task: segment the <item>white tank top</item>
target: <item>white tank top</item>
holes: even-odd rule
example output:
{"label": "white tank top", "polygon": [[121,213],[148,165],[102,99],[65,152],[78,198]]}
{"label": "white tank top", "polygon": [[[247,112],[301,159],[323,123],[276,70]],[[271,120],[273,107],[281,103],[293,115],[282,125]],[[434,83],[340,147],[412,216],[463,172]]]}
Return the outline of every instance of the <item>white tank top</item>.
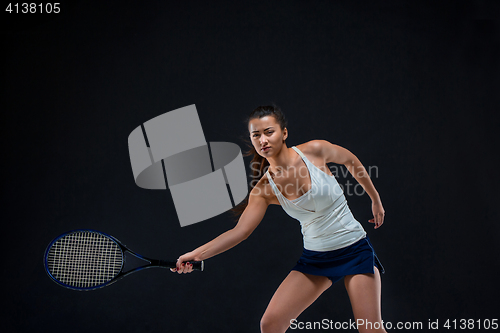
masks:
{"label": "white tank top", "polygon": [[334,176],[330,176],[310,162],[302,152],[294,146],[292,148],[300,155],[308,170],[311,182],[311,189],[300,197],[293,200],[288,200],[279,190],[270,175],[268,170],[266,174],[273,191],[285,212],[293,218],[297,219],[301,224],[301,229],[303,236],[303,244],[305,249],[316,251],[329,251],[342,248],[348,246],[365,237],[366,233],[362,226],[353,216],[348,206],[347,201],[342,190]]}

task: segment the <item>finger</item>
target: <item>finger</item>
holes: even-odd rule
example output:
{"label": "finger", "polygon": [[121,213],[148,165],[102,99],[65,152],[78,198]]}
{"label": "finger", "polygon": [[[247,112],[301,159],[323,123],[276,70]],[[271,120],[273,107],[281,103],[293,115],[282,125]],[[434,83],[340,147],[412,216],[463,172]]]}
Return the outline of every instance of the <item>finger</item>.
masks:
{"label": "finger", "polygon": [[176,266],[177,271],[179,271],[180,267],[181,269],[182,260],[180,258],[180,257],[177,259]]}
{"label": "finger", "polygon": [[184,259],[183,260],[181,255],[178,260],[177,258],[177,263],[175,264],[177,268],[177,270],[182,269],[182,265],[185,264]]}
{"label": "finger", "polygon": [[189,274],[193,269],[193,264],[192,264],[188,261],[186,264],[186,270]]}
{"label": "finger", "polygon": [[372,223],[376,223],[374,221],[374,219],[371,219],[369,220],[368,221],[368,222]]}

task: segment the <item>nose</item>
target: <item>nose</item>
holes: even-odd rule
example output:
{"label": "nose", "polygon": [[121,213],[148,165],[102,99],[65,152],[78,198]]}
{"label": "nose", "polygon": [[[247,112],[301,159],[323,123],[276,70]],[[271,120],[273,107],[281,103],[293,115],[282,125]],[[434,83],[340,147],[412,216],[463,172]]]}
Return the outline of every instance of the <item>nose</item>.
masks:
{"label": "nose", "polygon": [[259,140],[261,146],[265,146],[266,145],[268,141],[266,137],[262,135]]}

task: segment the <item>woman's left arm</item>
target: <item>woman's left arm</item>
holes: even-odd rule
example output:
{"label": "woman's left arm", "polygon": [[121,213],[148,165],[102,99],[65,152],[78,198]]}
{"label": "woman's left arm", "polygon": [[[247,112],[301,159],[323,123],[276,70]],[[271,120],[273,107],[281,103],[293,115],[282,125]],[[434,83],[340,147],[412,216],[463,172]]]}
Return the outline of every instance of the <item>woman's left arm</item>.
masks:
{"label": "woman's left arm", "polygon": [[343,164],[372,199],[372,210],[374,218],[368,221],[375,224],[375,229],[379,228],[384,223],[385,211],[382,205],[379,193],[377,192],[365,168],[356,156],[348,150],[344,148],[324,140],[315,140],[315,144],[320,151],[326,163],[330,163]]}

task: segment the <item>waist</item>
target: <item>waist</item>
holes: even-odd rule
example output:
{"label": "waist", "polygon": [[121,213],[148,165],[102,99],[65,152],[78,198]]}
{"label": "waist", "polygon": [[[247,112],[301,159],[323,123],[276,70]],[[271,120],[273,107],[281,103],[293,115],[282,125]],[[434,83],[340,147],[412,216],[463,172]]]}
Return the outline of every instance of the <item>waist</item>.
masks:
{"label": "waist", "polygon": [[325,251],[337,249],[348,246],[365,237],[366,233],[361,224],[350,213],[341,217],[323,220],[314,221],[311,223],[302,225],[302,230],[304,247],[310,250]]}
{"label": "waist", "polygon": [[361,247],[366,247],[368,243],[367,240],[369,239],[367,235],[364,236],[348,245],[338,249],[322,251],[312,250],[305,247],[303,249],[302,256],[308,257],[327,258],[341,256],[348,252],[352,252],[353,249],[358,249]]}

